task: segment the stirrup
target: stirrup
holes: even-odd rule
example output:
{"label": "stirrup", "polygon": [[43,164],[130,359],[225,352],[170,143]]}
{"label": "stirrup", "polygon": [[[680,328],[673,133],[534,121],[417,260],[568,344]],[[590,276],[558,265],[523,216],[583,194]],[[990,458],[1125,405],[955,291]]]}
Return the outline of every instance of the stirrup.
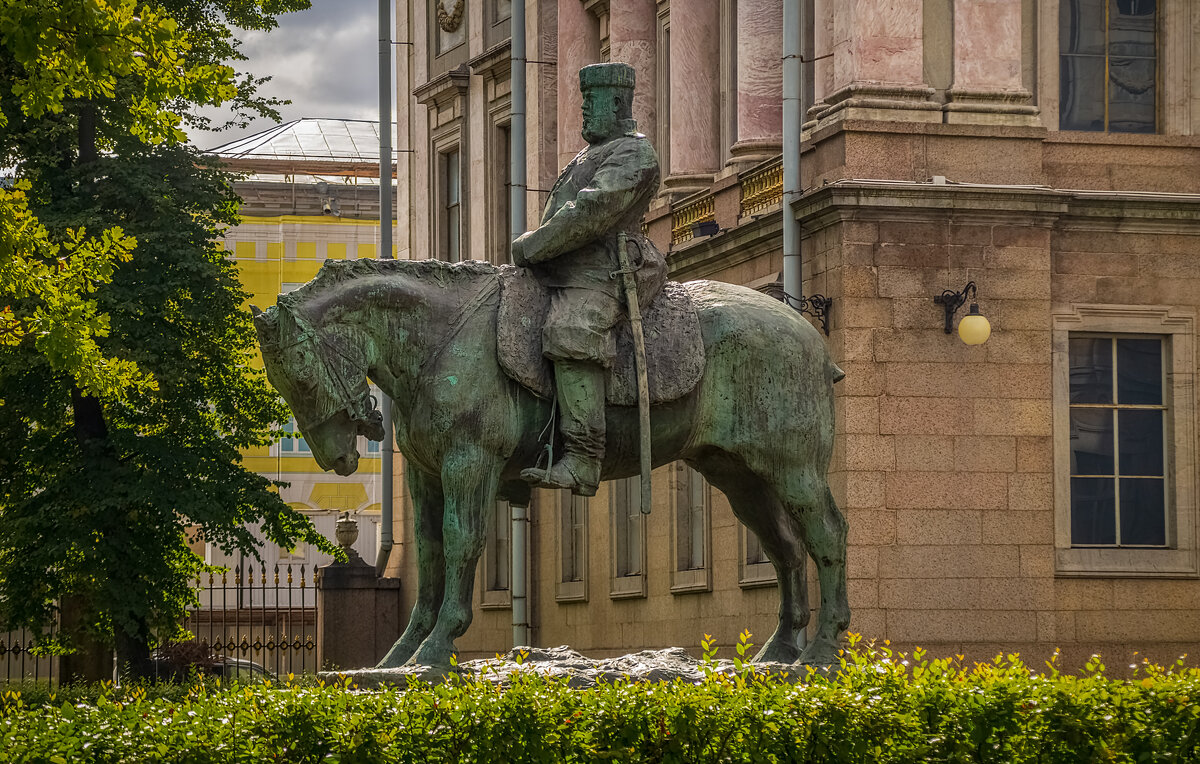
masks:
{"label": "stirrup", "polygon": [[575,494],[587,497],[595,496],[599,485],[582,483],[565,462],[572,456],[569,455],[546,470],[538,467],[524,469],[521,473],[521,478],[526,481],[542,487],[565,489],[569,489]]}

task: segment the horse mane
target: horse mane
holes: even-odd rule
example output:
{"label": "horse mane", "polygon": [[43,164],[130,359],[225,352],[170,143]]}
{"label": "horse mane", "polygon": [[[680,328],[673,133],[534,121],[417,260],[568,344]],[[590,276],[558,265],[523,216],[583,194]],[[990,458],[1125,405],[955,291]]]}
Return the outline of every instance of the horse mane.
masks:
{"label": "horse mane", "polygon": [[290,309],[323,296],[334,287],[359,278],[378,276],[436,282],[444,286],[450,286],[471,281],[480,276],[497,274],[501,267],[487,262],[470,260],[453,263],[436,260],[370,259],[344,260],[327,259],[313,279],[290,293],[279,295],[278,302],[279,307]]}

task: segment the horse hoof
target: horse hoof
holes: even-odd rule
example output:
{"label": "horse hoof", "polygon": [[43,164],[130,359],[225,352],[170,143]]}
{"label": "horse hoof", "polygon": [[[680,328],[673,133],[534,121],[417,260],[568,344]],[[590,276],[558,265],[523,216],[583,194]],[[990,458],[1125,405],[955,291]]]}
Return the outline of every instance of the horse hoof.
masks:
{"label": "horse hoof", "polygon": [[837,648],[813,643],[801,655],[797,663],[803,666],[831,671],[837,668],[840,664],[840,652]]}

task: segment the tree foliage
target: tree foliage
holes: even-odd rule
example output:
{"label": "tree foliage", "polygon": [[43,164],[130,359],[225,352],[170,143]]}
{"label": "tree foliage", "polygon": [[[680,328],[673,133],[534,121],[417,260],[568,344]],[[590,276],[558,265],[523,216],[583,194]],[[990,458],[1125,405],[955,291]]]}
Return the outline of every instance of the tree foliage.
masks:
{"label": "tree foliage", "polygon": [[126,660],[136,660],[153,640],[174,636],[181,614],[194,597],[188,582],[204,565],[188,546],[199,537],[227,551],[254,549],[253,525],[278,544],[302,540],[331,549],[306,520],[283,503],[271,482],[241,466],[240,451],[275,440],[287,408],[252,366],[255,340],[236,271],[216,240],[223,226],[236,225],[238,201],[227,174],[184,142],[183,124],[194,123],[195,107],[230,102],[240,112],[271,113],[273,103],[255,96],[255,78],[237,75],[227,62],[239,60],[235,29],[270,29],[276,13],[308,7],[307,0],[167,0],[137,4],[120,0],[0,0],[0,156],[22,179],[17,187],[0,192],[0,400],[0,624],[43,626],[54,616],[55,603],[69,597],[85,603],[84,627],[113,640]]}

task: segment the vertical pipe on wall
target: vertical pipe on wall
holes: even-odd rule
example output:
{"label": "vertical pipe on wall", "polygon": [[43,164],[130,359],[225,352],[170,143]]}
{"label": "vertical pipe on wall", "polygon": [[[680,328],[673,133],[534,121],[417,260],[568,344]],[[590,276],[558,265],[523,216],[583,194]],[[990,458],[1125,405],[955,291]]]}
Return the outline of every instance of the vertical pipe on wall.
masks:
{"label": "vertical pipe on wall", "polygon": [[[391,44],[391,0],[378,0],[379,70],[379,162],[380,246],[378,258],[392,259],[392,215],[393,204],[392,193]],[[394,470],[391,399],[384,393],[381,403],[381,411],[383,418],[384,440],[381,446],[382,495],[379,546],[376,562],[376,574],[381,575],[385,571],[393,545],[393,474]]]}
{"label": "vertical pipe on wall", "polygon": [[[526,199],[527,177],[526,148],[526,0],[514,0],[511,5],[510,29],[511,33],[510,58],[511,94],[510,109],[510,209],[512,234],[517,237],[526,230]],[[526,572],[527,529],[528,507],[512,505],[511,552],[511,587],[513,642],[514,646],[529,645],[528,606]]]}
{"label": "vertical pipe on wall", "polygon": [[783,286],[785,293],[799,300],[803,294],[800,224],[794,215],[792,205],[801,194],[800,166],[802,111],[802,94],[801,43],[802,37],[801,0],[784,0],[783,13],[783,62],[782,66],[783,84],[783,197],[782,201],[783,247]]}
{"label": "vertical pipe on wall", "polygon": [[[801,196],[800,171],[803,81],[802,62],[802,39],[803,25],[801,0],[784,0],[783,15],[783,63],[782,70],[783,92],[783,188],[782,211],[783,241],[783,284],[785,293],[798,300],[803,297],[803,284],[800,222],[794,216],[792,203]],[[806,632],[801,631],[799,637],[800,647],[807,644]],[[807,586],[807,571],[802,569],[805,574],[800,577],[799,586]]]}

